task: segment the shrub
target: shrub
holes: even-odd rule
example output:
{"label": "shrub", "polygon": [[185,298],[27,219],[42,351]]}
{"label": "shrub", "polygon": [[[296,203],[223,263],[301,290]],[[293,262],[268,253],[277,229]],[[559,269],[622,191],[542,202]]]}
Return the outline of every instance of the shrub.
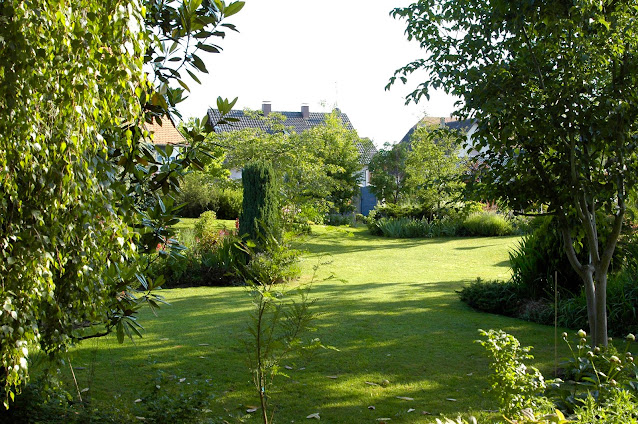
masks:
{"label": "shrub", "polygon": [[243,195],[243,191],[241,187],[227,187],[218,191],[217,195],[218,197],[218,208],[216,211],[218,219],[237,219],[241,214]]}
{"label": "shrub", "polygon": [[527,367],[521,360],[534,358],[530,353],[532,347],[521,347],[519,341],[514,337],[500,330],[479,330],[480,334],[486,337],[486,340],[476,340],[488,351],[492,360],[490,366],[492,373],[489,377],[491,388],[497,395],[500,405],[501,411],[510,416],[518,415],[523,409],[528,408],[537,409],[546,407],[549,413],[548,402],[545,398],[540,396],[546,386],[545,380],[539,370],[533,367]]}
{"label": "shrub", "polygon": [[[587,344],[586,331],[578,330],[578,341],[574,346],[568,339],[568,334],[563,332],[563,339],[569,347],[572,357],[562,363],[563,379],[556,379],[550,385],[547,393],[561,409],[572,412],[585,403],[589,397],[596,407],[604,407],[607,401],[614,398],[615,391],[626,391],[635,396],[638,392],[638,367],[634,362],[633,354],[628,350],[635,337],[632,333],[627,336],[624,350],[620,353],[612,342],[606,347],[599,347],[593,348]],[[635,408],[634,413],[638,412]]]}
{"label": "shrub", "polygon": [[[150,271],[152,276],[157,277],[161,275],[165,278],[164,288],[203,286],[233,286],[243,283],[236,270],[238,264],[245,260],[244,256],[239,247],[240,239],[226,229],[216,229],[210,221],[208,227],[201,224],[200,237],[195,237],[196,230],[181,230],[179,237],[188,248],[180,256],[160,257],[153,264]],[[205,222],[205,220],[199,220],[196,224]]]}
{"label": "shrub", "polygon": [[[620,273],[609,276],[607,290],[608,326],[608,332],[614,336],[620,336],[628,332],[638,333],[638,312],[636,308],[638,304],[638,276],[633,269],[626,269]],[[559,301],[559,310],[558,317],[559,325],[569,328],[585,328],[588,324],[586,296],[583,289],[577,295]]]}
{"label": "shrub", "polygon": [[503,236],[513,234],[513,226],[502,215],[491,212],[484,212],[482,213],[476,213],[472,214],[464,220],[461,226],[462,230],[466,235],[473,236]]}
{"label": "shrub", "polygon": [[419,220],[425,218],[433,219],[434,215],[434,209],[426,205],[420,204],[393,204],[389,203],[383,205],[379,204],[374,208],[372,216],[378,219],[381,218],[410,218]]}
{"label": "shrub", "polygon": [[204,211],[211,210],[216,210],[219,208],[218,197],[216,196],[214,180],[209,176],[200,172],[196,172],[186,175],[180,187],[180,192],[176,199],[176,204],[185,204],[179,212],[182,217],[199,217]]}
{"label": "shrub", "polygon": [[512,283],[493,280],[491,281],[484,281],[478,277],[477,280],[459,291],[457,291],[461,300],[473,308],[481,311],[509,316],[516,316],[519,309],[519,295],[516,286]]}
{"label": "shrub", "polygon": [[554,276],[557,271],[559,292],[563,297],[570,297],[580,292],[581,280],[572,267],[564,251],[560,232],[551,217],[536,218],[538,227],[530,234],[524,237],[516,248],[509,253],[509,258],[512,271],[512,281],[517,285],[522,296],[532,299],[554,299]]}
{"label": "shrub", "polygon": [[219,219],[234,219],[240,216],[243,196],[241,186],[237,186],[235,182],[216,179],[204,173],[198,172],[193,172],[186,176],[180,188],[180,192],[176,199],[176,204],[185,204],[179,212],[180,216],[194,218],[199,217],[204,211],[215,211]]}

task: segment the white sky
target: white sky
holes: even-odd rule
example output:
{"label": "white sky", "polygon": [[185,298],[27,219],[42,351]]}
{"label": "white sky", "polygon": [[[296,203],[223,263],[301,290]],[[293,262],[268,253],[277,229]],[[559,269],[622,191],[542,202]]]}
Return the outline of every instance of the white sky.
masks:
{"label": "white sky", "polygon": [[431,100],[405,106],[404,97],[421,82],[415,73],[406,86],[399,82],[389,92],[383,89],[396,69],[424,55],[417,44],[408,42],[404,34],[405,23],[389,17],[392,8],[410,5],[410,0],[247,0],[242,11],[226,20],[236,25],[240,33],[227,32],[227,38],[218,42],[224,49],[221,54],[201,54],[210,73],[198,75],[203,84],[189,83],[192,92],[187,100],[178,106],[185,119],[192,116],[203,117],[208,107],[215,106],[216,97],[239,98],[236,109],[248,108],[259,110],[264,100],[272,102],[272,111],[299,111],[302,103],[308,104],[311,111],[330,111],[335,105],[348,115],[360,137],[372,138],[378,147],[385,142],[398,142],[422,116],[449,116],[454,109],[454,99],[442,93],[432,96]]}

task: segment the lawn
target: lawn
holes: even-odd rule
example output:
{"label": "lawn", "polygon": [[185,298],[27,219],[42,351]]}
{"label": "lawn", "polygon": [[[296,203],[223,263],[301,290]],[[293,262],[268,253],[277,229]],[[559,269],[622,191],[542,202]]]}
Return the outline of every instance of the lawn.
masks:
{"label": "lawn", "polygon": [[[391,418],[393,423],[430,423],[440,414],[453,417],[460,413],[494,410],[497,406],[493,398],[485,395],[488,360],[474,340],[478,338],[477,329],[501,328],[516,335],[523,344],[535,346],[536,363],[547,375],[551,375],[554,358],[554,329],[518,320],[476,312],[459,301],[455,291],[479,277],[486,279],[505,279],[509,274],[507,250],[517,242],[517,237],[420,239],[398,240],[371,236],[362,228],[313,227],[313,235],[298,244],[304,251],[302,280],[307,281],[315,265],[322,263],[312,287],[312,296],[318,300],[314,306],[321,314],[311,335],[338,349],[322,351],[310,358],[294,356],[284,364],[289,378],[277,377],[271,400],[277,423],[304,422],[309,414],[318,413],[322,422],[335,423],[379,422],[378,418]],[[206,403],[206,422],[258,422],[257,414],[252,418],[244,412],[259,401],[252,385],[241,340],[245,337],[251,303],[246,288],[190,288],[166,290],[162,293],[170,304],[155,315],[146,310],[139,319],[145,327],[144,338],[118,345],[114,338],[88,341],[73,350],[69,356],[80,389],[85,399],[90,398],[93,406],[136,416],[144,415],[139,399],[153,391],[157,399],[172,397],[202,388],[215,396]],[[68,367],[65,371],[67,384],[72,381]],[[323,280],[332,274],[337,278]]]}

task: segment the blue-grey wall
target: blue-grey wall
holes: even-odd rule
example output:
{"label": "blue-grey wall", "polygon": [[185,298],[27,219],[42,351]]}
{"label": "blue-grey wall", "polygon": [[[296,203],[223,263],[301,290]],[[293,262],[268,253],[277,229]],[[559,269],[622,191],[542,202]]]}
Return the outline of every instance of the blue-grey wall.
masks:
{"label": "blue-grey wall", "polygon": [[376,206],[377,200],[375,196],[370,191],[369,187],[360,187],[360,211],[364,216],[368,216],[369,212]]}

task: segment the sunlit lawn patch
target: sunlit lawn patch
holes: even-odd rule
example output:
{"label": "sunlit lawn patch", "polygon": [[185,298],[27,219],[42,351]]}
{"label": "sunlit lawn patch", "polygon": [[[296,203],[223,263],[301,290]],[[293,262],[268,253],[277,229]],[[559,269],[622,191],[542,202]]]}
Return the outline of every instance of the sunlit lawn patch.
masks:
{"label": "sunlit lawn patch", "polygon": [[[323,351],[310,358],[294,357],[286,363],[289,378],[279,377],[271,394],[277,422],[305,421],[308,415],[318,412],[323,422],[336,423],[375,422],[377,418],[392,418],[392,422],[407,423],[433,422],[432,414],[455,415],[460,412],[496,409],[496,402],[484,394],[488,361],[480,346],[472,342],[478,338],[477,329],[501,328],[519,338],[523,344],[535,346],[536,363],[546,375],[551,375],[554,350],[553,343],[554,329],[508,318],[475,312],[458,300],[455,291],[479,276],[486,279],[505,278],[509,275],[507,251],[516,241],[516,237],[395,240],[371,236],[363,229],[341,229],[314,227],[314,234],[298,245],[305,250],[303,280],[309,280],[314,265],[322,261],[312,290],[320,316],[311,335],[339,349]],[[215,422],[244,414],[247,408],[259,403],[250,378],[241,341],[248,321],[250,298],[244,288],[192,288],[168,290],[163,293],[172,305],[159,310],[157,318],[146,310],[139,319],[146,329],[143,339],[118,345],[114,339],[87,342],[73,351],[71,357],[81,389],[88,387],[94,407],[117,408],[138,416],[135,402],[161,369],[188,388],[188,383],[197,380],[211,383],[216,396],[205,416]],[[332,274],[337,278],[323,280]]]}

